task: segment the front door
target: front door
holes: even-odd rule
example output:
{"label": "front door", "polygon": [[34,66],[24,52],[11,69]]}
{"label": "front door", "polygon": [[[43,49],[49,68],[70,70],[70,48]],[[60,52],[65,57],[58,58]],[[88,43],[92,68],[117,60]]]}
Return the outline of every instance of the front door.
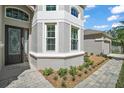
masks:
{"label": "front door", "polygon": [[23,43],[22,39],[24,35],[23,34],[23,29],[21,28],[10,26],[6,25],[5,28],[5,65],[9,65],[13,64],[22,63],[23,61],[23,44],[21,43]]}

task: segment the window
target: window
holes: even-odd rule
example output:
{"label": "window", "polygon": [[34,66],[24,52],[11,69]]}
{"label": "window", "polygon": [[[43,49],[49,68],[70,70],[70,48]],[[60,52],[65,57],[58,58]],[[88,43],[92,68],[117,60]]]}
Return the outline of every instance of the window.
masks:
{"label": "window", "polygon": [[73,27],[71,29],[71,50],[77,50],[78,48],[78,29]]}
{"label": "window", "polygon": [[56,9],[56,5],[46,5],[46,10],[49,11],[55,11]]}
{"label": "window", "polygon": [[52,51],[56,50],[55,49],[55,24],[47,24],[47,28],[46,39],[46,49]]}
{"label": "window", "polygon": [[78,17],[78,13],[77,9],[73,8],[71,8],[71,14],[76,17]]}
{"label": "window", "polygon": [[18,9],[10,8],[6,8],[6,16],[9,17],[21,20],[28,21],[29,21],[29,17],[28,14],[27,14],[24,12]]}

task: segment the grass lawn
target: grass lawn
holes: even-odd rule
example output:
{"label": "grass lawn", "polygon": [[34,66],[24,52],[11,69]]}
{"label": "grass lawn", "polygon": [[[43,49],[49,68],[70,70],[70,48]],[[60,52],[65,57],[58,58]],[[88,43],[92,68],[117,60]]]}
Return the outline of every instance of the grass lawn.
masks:
{"label": "grass lawn", "polygon": [[119,77],[116,84],[116,88],[124,88],[124,62],[123,62],[119,76]]}

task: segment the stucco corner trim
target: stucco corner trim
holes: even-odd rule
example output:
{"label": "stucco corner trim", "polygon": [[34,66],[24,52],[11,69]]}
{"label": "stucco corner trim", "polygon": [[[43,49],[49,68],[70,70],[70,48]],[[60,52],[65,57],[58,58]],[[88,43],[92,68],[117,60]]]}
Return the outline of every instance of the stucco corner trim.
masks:
{"label": "stucco corner trim", "polygon": [[79,52],[69,53],[48,53],[50,54],[46,53],[40,53],[30,52],[30,55],[35,58],[51,58],[60,59],[73,57],[80,56],[84,55],[86,53],[83,51]]}

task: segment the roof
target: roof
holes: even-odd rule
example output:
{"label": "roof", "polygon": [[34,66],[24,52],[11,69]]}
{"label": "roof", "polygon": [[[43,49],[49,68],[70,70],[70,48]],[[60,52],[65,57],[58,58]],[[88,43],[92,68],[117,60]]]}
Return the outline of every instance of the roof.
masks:
{"label": "roof", "polygon": [[112,39],[112,36],[108,35],[107,33],[103,31],[90,29],[86,29],[85,31],[84,29],[84,35],[91,35],[98,34],[102,34],[102,35],[111,39]]}

